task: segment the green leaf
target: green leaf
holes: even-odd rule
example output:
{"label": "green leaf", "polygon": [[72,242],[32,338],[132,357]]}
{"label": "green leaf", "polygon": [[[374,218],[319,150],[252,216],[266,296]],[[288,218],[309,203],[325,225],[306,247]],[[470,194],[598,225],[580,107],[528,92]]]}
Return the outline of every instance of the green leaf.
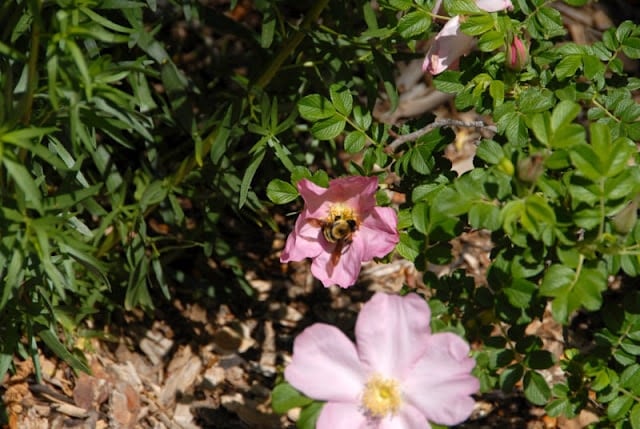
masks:
{"label": "green leaf", "polygon": [[635,144],[630,140],[624,137],[616,139],[609,147],[609,150],[602,159],[603,168],[607,176],[611,177],[619,174],[629,168],[629,163],[631,159],[637,151]]}
{"label": "green leaf", "polygon": [[410,39],[419,36],[424,37],[429,29],[431,24],[431,15],[421,10],[416,10],[405,15],[400,19],[397,28],[402,37],[406,39]]}
{"label": "green leaf", "polygon": [[394,81],[384,79],[383,84],[385,89],[385,93],[387,94],[390,104],[390,111],[395,111],[398,107],[399,99],[399,95],[396,87]]}
{"label": "green leaf", "polygon": [[584,73],[587,78],[592,80],[596,80],[601,78],[604,74],[606,67],[599,58],[594,55],[584,55],[582,59],[583,64],[584,68]]}
{"label": "green leaf", "polygon": [[10,159],[6,155],[1,159],[9,175],[14,181],[16,186],[21,189],[24,194],[25,201],[29,207],[35,208],[39,213],[43,214],[43,208],[41,198],[41,193],[31,175],[23,165]]}
{"label": "green leaf", "polygon": [[553,210],[548,204],[544,197],[535,194],[528,197],[525,201],[525,213],[534,221],[539,224],[554,225],[556,222],[555,212]]}
{"label": "green leaf", "polygon": [[285,204],[294,200],[298,197],[299,194],[296,188],[290,183],[284,181],[280,179],[274,179],[267,185],[267,197],[273,202],[277,204]]}
{"label": "green leaf", "polygon": [[143,253],[136,262],[134,262],[133,267],[130,272],[125,295],[125,308],[128,310],[138,307],[149,309],[153,308],[153,303],[148,289],[147,282],[149,264],[149,260]]}
{"label": "green leaf", "polygon": [[324,404],[323,402],[314,402],[309,405],[303,408],[297,421],[296,425],[298,429],[316,429],[316,422]]}
{"label": "green leaf", "polygon": [[444,5],[446,9],[450,16],[459,15],[472,15],[479,14],[483,13],[478,7],[473,0],[445,0]]}
{"label": "green leaf", "polygon": [[423,144],[413,148],[410,152],[410,163],[413,169],[417,172],[421,174],[427,175],[431,172],[435,165],[435,161],[432,155],[432,148],[425,144]]}
{"label": "green leaf", "polygon": [[344,146],[346,151],[350,153],[355,153],[361,151],[365,147],[367,140],[367,136],[361,131],[354,131],[350,133],[345,137]]}
{"label": "green leaf", "polygon": [[585,130],[582,125],[576,124],[569,124],[561,127],[554,133],[551,143],[551,147],[557,149],[568,148],[580,143],[585,143],[586,139],[586,135]]}
{"label": "green leaf", "polygon": [[640,38],[636,37],[628,37],[622,44],[622,50],[629,58],[634,59],[640,59]]}
{"label": "green leaf", "polygon": [[65,44],[75,62],[79,72],[83,80],[86,97],[89,99],[92,98],[92,83],[87,64],[81,50],[76,43],[72,40],[66,38]]}
{"label": "green leaf", "polygon": [[505,368],[500,374],[499,379],[499,383],[500,387],[503,392],[511,392],[515,386],[521,379],[524,372],[524,368],[521,364],[517,363],[518,364],[513,364]]}
{"label": "green leaf", "polygon": [[[623,387],[629,389],[633,391],[640,388],[640,365],[636,364],[632,364],[624,369],[620,375],[620,382]],[[631,353],[636,355],[639,353]]]}
{"label": "green leaf", "polygon": [[281,384],[276,385],[272,392],[272,407],[274,411],[279,414],[282,414],[293,408],[299,407],[303,407],[313,402],[313,400],[307,397],[286,382],[279,383]]}
{"label": "green leaf", "polygon": [[600,163],[600,159],[593,150],[592,147],[586,144],[578,144],[573,147],[570,153],[570,157],[573,164],[577,168],[578,172],[594,182],[597,181],[603,177],[602,170]]}
{"label": "green leaf", "polygon": [[538,12],[535,16],[535,21],[541,28],[544,38],[548,40],[554,37],[562,36],[566,34],[566,31],[563,26],[562,18],[558,10],[548,7],[540,7],[537,12]]}
{"label": "green leaf", "polygon": [[376,12],[370,3],[364,3],[362,7],[363,7],[363,14],[365,22],[369,31],[374,31],[379,30],[379,27],[377,19]]}
{"label": "green leaf", "polygon": [[45,198],[43,202],[43,206],[45,210],[65,210],[82,201],[98,194],[103,185],[102,183],[98,183],[87,188],[70,191],[68,192],[50,196]]}
{"label": "green leaf", "polygon": [[551,136],[553,132],[551,128],[551,123],[549,113],[547,112],[532,115],[529,117],[527,122],[530,129],[533,131],[534,135],[541,144],[548,146],[551,142]]}
{"label": "green leaf", "polygon": [[222,159],[226,152],[226,150],[229,146],[229,138],[234,127],[233,127],[232,123],[233,107],[228,107],[222,120],[217,127],[216,130],[207,137],[209,139],[214,139],[211,145],[210,156],[211,160],[214,165],[218,165]]}
{"label": "green leaf", "polygon": [[140,199],[140,205],[143,210],[152,205],[158,204],[163,201],[166,197],[169,191],[168,187],[164,180],[155,180],[148,185],[145,189]]}
{"label": "green leaf", "polygon": [[607,273],[603,263],[594,268],[581,267],[577,272],[565,266],[554,264],[548,268],[542,281],[539,291],[541,295],[555,298],[552,303],[552,312],[555,319],[561,322],[565,322],[571,313],[581,307],[594,311],[600,308],[602,301],[602,292],[607,288]]}
{"label": "green leaf", "polygon": [[473,36],[478,36],[491,30],[494,28],[494,21],[491,15],[487,14],[472,16],[468,18],[460,24],[460,29],[466,34]]}
{"label": "green leaf", "polygon": [[551,130],[555,133],[563,127],[572,123],[581,111],[581,108],[579,104],[573,101],[567,100],[562,100],[554,108],[552,113],[550,122]]}
{"label": "green leaf", "polygon": [[607,277],[606,270],[601,267],[597,269],[591,268],[585,268],[581,270],[576,287],[571,296],[574,305],[580,306],[581,305],[588,310],[593,311],[598,310],[602,304],[602,294],[607,288]]}
{"label": "green leaf", "polygon": [[577,71],[582,65],[582,55],[568,55],[563,58],[555,67],[554,72],[557,78],[561,80],[568,78],[572,78],[576,75]]}
{"label": "green leaf", "polygon": [[539,290],[540,294],[546,296],[555,297],[564,293],[564,289],[571,284],[575,279],[575,272],[571,269],[562,265],[554,264],[547,269]]}
{"label": "green leaf", "polygon": [[66,362],[77,372],[82,372],[89,373],[91,372],[87,365],[67,350],[63,344],[59,340],[56,334],[48,327],[37,332],[37,334],[40,338],[55,354]]}
{"label": "green leaf", "polygon": [[261,29],[260,44],[263,49],[269,48],[272,44],[276,27],[277,20],[273,13],[268,12],[264,14],[262,21]]}
{"label": "green leaf", "polygon": [[534,283],[522,278],[515,278],[510,286],[504,288],[504,292],[513,307],[525,309],[531,305],[533,295],[537,289],[537,287]]}
{"label": "green leaf", "polygon": [[413,206],[411,211],[412,217],[412,222],[414,227],[420,232],[424,234],[428,234],[429,224],[429,205],[426,203],[418,203]]}
{"label": "green leaf", "polygon": [[334,138],[341,134],[344,129],[346,124],[345,120],[337,116],[333,116],[329,118],[322,120],[319,122],[314,123],[311,129],[312,135],[320,140],[329,140]]}
{"label": "green leaf", "polygon": [[362,106],[356,106],[353,110],[353,114],[354,120],[356,124],[361,130],[365,131],[371,126],[372,120],[371,112],[367,111],[363,112]]}
{"label": "green leaf", "polygon": [[451,94],[458,94],[464,90],[464,85],[460,81],[460,72],[448,70],[441,73],[434,78],[433,83],[436,89],[440,90],[439,91]]}
{"label": "green leaf", "polygon": [[546,88],[542,89],[532,87],[521,92],[517,100],[520,113],[521,112],[527,114],[542,112],[551,109],[555,103],[555,98],[552,92]]}
{"label": "green leaf", "polygon": [[400,256],[410,261],[414,261],[420,254],[421,245],[421,241],[413,238],[406,232],[400,232],[399,242],[396,247],[396,250]]}
{"label": "green leaf", "polygon": [[388,1],[389,5],[398,10],[406,10],[413,6],[413,1],[411,0],[390,0]]}
{"label": "green leaf", "polygon": [[336,110],[342,114],[346,116],[350,116],[353,106],[353,97],[350,92],[348,88],[341,84],[332,84],[329,89],[330,93],[331,100]]}
{"label": "green leaf", "polygon": [[473,204],[470,209],[468,215],[470,225],[474,228],[482,229],[483,228],[493,232],[500,228],[500,208],[492,203],[483,201]]}
{"label": "green leaf", "polygon": [[[611,130],[605,123],[591,123],[589,128],[590,134],[591,145],[597,158],[598,158],[604,161],[600,164],[604,166],[608,164],[607,160],[610,156],[611,148]],[[605,173],[607,169],[603,168],[600,172]]]}
{"label": "green leaf", "polygon": [[30,127],[26,128],[21,128],[4,133],[0,134],[0,141],[17,145],[24,148],[26,143],[34,139],[40,139],[46,135],[52,133],[58,129],[51,127],[44,128],[34,127]]}
{"label": "green leaf", "polygon": [[5,351],[0,351],[0,379],[4,379],[5,375],[7,372],[13,361],[13,349],[12,351],[13,345],[11,344],[6,344],[4,350]]}
{"label": "green leaf", "polygon": [[544,350],[532,350],[528,355],[526,359],[529,368],[534,369],[547,369],[553,366],[554,362],[553,356],[550,351]]}
{"label": "green leaf", "polygon": [[504,152],[501,146],[496,142],[492,140],[482,140],[477,149],[476,156],[491,165],[497,164],[501,161],[504,156]]}
{"label": "green leaf", "polygon": [[494,107],[499,105],[504,102],[505,88],[504,82],[497,80],[492,80],[490,84],[489,91],[492,98]]}
{"label": "green leaf", "polygon": [[490,31],[483,34],[480,37],[478,41],[478,47],[480,51],[487,52],[491,52],[500,48],[504,46],[505,42],[503,33],[498,31]]}
{"label": "green leaf", "polygon": [[615,421],[623,419],[627,413],[631,408],[634,404],[634,399],[631,395],[624,395],[619,396],[609,403],[607,410],[607,416],[611,421]]}
{"label": "green leaf", "polygon": [[79,10],[93,21],[102,26],[110,29],[117,32],[125,33],[129,33],[133,31],[133,29],[118,24],[112,21],[97,13],[91,9],[87,7],[80,7]]}
{"label": "green leaf", "polygon": [[525,397],[532,403],[540,406],[545,405],[550,397],[551,392],[543,376],[535,371],[528,371],[525,375],[523,381],[523,385]]}
{"label": "green leaf", "polygon": [[510,142],[516,143],[520,143],[528,139],[528,134],[523,115],[514,112],[501,117],[502,120],[498,123],[499,130],[502,130]]}
{"label": "green leaf", "polygon": [[303,97],[298,103],[298,110],[301,116],[305,119],[312,122],[331,117],[335,114],[335,109],[331,102],[318,94],[313,94]]}
{"label": "green leaf", "polygon": [[631,411],[629,415],[629,421],[631,425],[632,429],[640,429],[640,403],[636,403],[631,410]]}
{"label": "green leaf", "polygon": [[253,159],[249,165],[245,170],[242,181],[240,189],[239,202],[238,202],[240,209],[246,203],[250,185],[257,170],[261,164],[264,158],[266,151],[265,147],[261,146],[253,155]]}

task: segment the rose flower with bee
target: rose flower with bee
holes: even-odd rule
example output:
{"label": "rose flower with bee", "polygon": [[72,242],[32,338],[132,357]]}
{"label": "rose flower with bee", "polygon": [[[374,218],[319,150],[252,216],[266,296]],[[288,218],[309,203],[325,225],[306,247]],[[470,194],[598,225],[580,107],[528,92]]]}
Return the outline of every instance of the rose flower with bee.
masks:
{"label": "rose flower with bee", "polygon": [[375,177],[354,176],[331,180],[328,188],[321,187],[306,179],[300,180],[297,185],[298,189],[305,203],[303,210],[297,220],[293,231],[289,236],[281,256],[281,262],[298,261],[307,258],[312,258],[311,270],[313,275],[321,281],[325,287],[336,285],[345,288],[352,286],[357,280],[363,262],[369,261],[376,257],[383,257],[391,251],[398,242],[397,216],[393,208],[376,206],[375,194],[379,184]]}

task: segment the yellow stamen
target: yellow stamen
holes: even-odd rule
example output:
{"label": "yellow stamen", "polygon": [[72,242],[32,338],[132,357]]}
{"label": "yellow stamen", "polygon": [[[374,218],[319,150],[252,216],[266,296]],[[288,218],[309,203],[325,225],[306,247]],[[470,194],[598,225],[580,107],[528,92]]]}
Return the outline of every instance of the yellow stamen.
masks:
{"label": "yellow stamen", "polygon": [[338,219],[356,219],[356,216],[352,208],[341,203],[338,203],[330,206],[329,211],[327,218],[327,222],[332,222]]}
{"label": "yellow stamen", "polygon": [[393,379],[386,379],[376,373],[366,382],[362,397],[362,404],[367,414],[376,419],[395,414],[398,412],[402,404],[402,398],[400,386],[397,380]]}

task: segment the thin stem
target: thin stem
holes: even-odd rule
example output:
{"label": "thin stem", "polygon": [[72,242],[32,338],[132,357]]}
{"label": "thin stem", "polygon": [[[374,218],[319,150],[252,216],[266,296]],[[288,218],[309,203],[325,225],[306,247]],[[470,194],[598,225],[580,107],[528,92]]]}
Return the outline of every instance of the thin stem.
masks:
{"label": "thin stem", "polygon": [[615,121],[619,123],[622,121],[613,114],[603,105],[597,100],[595,95],[593,96],[591,100],[592,103],[604,111],[607,116],[608,116]]}
{"label": "thin stem", "polygon": [[40,14],[40,0],[35,0],[30,2],[33,16],[34,17],[32,25],[31,40],[31,46],[29,58],[28,69],[27,89],[26,91],[24,109],[22,117],[22,121],[24,125],[30,124],[31,118],[34,94],[37,84],[37,74],[40,39],[40,27],[41,23]]}
{"label": "thin stem", "polygon": [[472,121],[468,122],[452,119],[442,119],[440,120],[436,120],[424,127],[413,132],[398,137],[387,146],[386,151],[389,153],[393,153],[398,147],[407,142],[416,140],[426,134],[437,128],[446,127],[460,127],[485,129],[494,133],[497,133],[497,126],[485,124],[483,121]]}

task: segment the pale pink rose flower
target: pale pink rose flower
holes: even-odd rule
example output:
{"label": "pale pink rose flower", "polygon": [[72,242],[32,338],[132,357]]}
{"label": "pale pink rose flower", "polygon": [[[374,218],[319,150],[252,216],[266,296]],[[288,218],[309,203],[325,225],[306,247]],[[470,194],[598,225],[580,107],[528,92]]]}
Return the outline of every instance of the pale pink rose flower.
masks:
{"label": "pale pink rose flower", "polygon": [[504,10],[512,10],[513,8],[512,2],[509,0],[475,0],[477,6],[481,9],[488,12],[496,12]]}
{"label": "pale pink rose flower", "polygon": [[[475,43],[474,38],[462,32],[460,28],[460,16],[454,16],[447,22],[436,36],[424,59],[422,70],[434,75],[441,73],[457,63],[460,57],[467,54],[473,47]],[[514,9],[510,0],[476,0],[477,6],[481,9],[488,12],[495,12],[507,9]]]}
{"label": "pale pink rose flower", "polygon": [[473,47],[475,43],[475,39],[461,31],[460,26],[460,16],[453,16],[444,26],[436,36],[425,57],[423,64],[422,69],[434,75],[442,72],[446,70],[459,60],[460,57],[467,54]]}
{"label": "pale pink rose flower", "polygon": [[[393,209],[388,207],[377,207],[375,197],[378,184],[376,177],[353,176],[331,180],[328,188],[321,187],[306,179],[300,180],[297,185],[299,191],[305,203],[303,210],[297,220],[293,231],[288,237],[280,258],[281,262],[298,261],[307,258],[312,258],[311,270],[313,275],[321,281],[325,287],[336,285],[345,288],[352,286],[357,280],[363,262],[369,261],[376,257],[383,257],[393,250],[399,239],[397,228],[397,215]],[[331,231],[335,232],[333,238],[346,237],[342,239],[329,240],[327,234],[332,235]],[[331,229],[336,223],[342,222],[339,230]],[[352,232],[345,235],[343,229],[348,227]]]}
{"label": "pale pink rose flower", "polygon": [[355,331],[355,345],[337,328],[328,324],[317,323],[307,328],[295,339],[292,360],[285,370],[285,379],[295,388],[312,399],[326,401],[317,420],[316,429],[348,429],[361,428],[384,429],[430,429],[430,422],[443,425],[453,425],[466,421],[474,407],[474,399],[470,396],[479,390],[479,381],[470,374],[476,362],[469,356],[470,346],[460,337],[452,333],[430,334],[430,308],[417,293],[404,296],[377,293],[363,307],[357,319]]}

